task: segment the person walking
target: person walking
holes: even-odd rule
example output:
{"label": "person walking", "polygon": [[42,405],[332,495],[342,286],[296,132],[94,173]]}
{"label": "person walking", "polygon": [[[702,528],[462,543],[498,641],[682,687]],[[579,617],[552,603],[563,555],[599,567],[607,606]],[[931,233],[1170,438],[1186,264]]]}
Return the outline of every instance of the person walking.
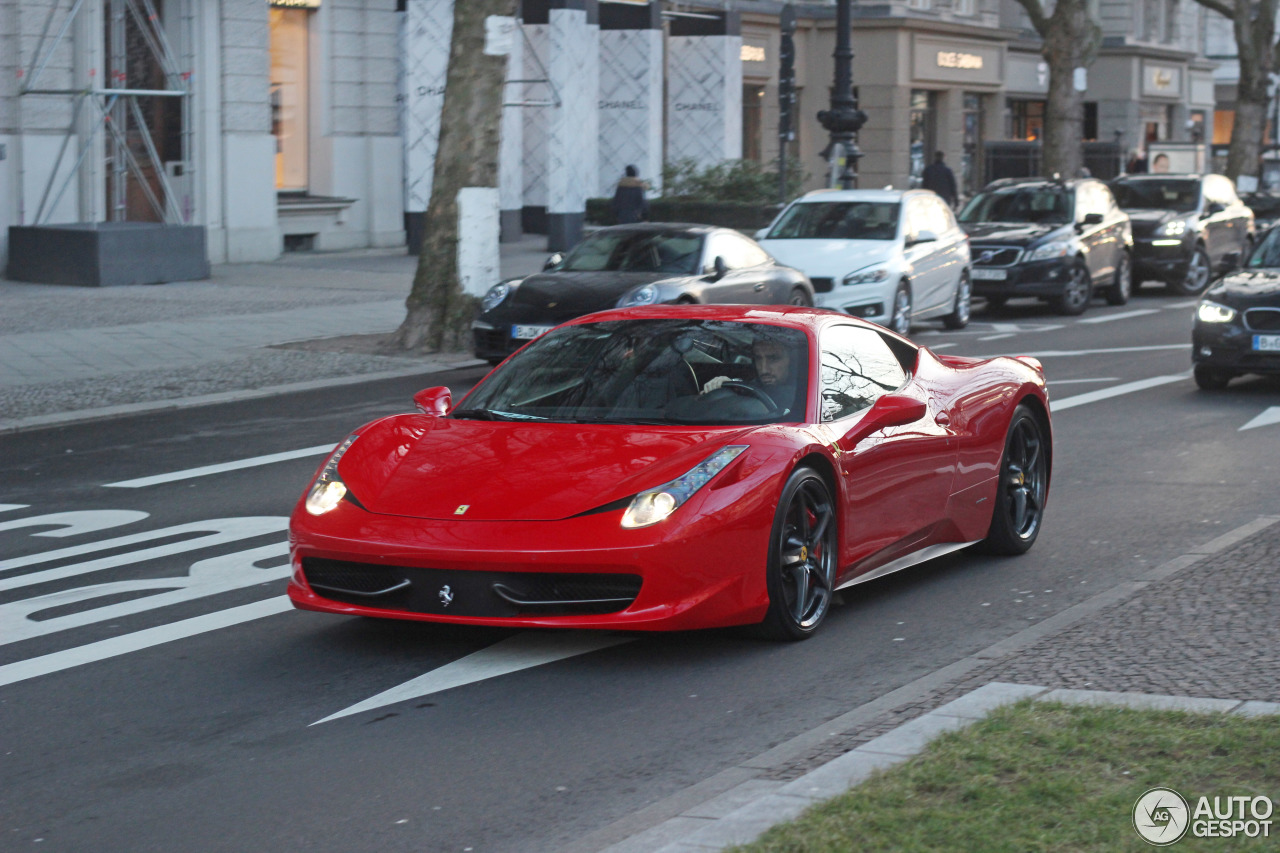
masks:
{"label": "person walking", "polygon": [[629,224],[649,220],[649,206],[645,195],[646,185],[638,176],[638,169],[633,165],[626,165],[624,176],[618,181],[612,205],[612,211],[617,224]]}
{"label": "person walking", "polygon": [[922,175],[922,187],[936,193],[951,207],[955,206],[958,195],[954,172],[944,163],[944,155],[942,151],[936,151],[934,162],[924,169]]}

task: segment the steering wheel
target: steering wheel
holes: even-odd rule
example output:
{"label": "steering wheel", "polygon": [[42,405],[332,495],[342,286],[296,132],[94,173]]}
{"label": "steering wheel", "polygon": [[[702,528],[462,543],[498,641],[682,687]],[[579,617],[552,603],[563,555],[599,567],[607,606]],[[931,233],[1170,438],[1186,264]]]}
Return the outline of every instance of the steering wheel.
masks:
{"label": "steering wheel", "polygon": [[766,406],[771,413],[779,411],[777,403],[765,392],[741,380],[730,379],[722,382],[716,390],[725,389],[741,395],[753,397]]}

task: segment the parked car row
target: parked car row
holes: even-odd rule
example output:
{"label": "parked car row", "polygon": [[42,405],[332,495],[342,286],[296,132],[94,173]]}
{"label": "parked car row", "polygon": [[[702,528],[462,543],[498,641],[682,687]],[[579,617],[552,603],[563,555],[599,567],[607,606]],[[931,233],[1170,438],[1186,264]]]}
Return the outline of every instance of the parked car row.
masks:
{"label": "parked car row", "polygon": [[957,216],[938,195],[926,190],[817,190],[793,201],[753,240],[731,229],[680,223],[644,223],[599,229],[565,256],[553,255],[542,273],[496,284],[484,297],[473,328],[475,354],[495,364],[559,323],[595,311],[646,305],[714,303],[811,305],[833,309],[906,334],[914,323],[937,318],[950,330],[968,324],[974,295],[996,309],[1012,298],[1038,297],[1060,314],[1080,315],[1099,294],[1111,305],[1124,305],[1142,281],[1161,281],[1175,294],[1196,295],[1250,254],[1255,238],[1254,214],[1222,175],[1153,174],[1124,176],[1108,184],[1094,178],[1025,178],[994,181],[968,201]]}

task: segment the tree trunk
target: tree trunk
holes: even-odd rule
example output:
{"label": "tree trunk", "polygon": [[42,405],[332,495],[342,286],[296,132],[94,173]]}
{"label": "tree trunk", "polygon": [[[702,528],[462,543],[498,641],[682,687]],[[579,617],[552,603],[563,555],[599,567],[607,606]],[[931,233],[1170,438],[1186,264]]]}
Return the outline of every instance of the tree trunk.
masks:
{"label": "tree trunk", "polygon": [[401,349],[420,351],[450,351],[466,348],[477,299],[462,290],[457,263],[458,231],[458,192],[466,187],[497,187],[500,127],[507,56],[484,54],[486,17],[493,15],[514,16],[516,0],[455,0],[454,21],[431,196],[424,220],[424,235],[412,288],[406,303],[407,315],[392,340]]}
{"label": "tree trunk", "polygon": [[1101,28],[1090,15],[1088,0],[1059,0],[1054,7],[1052,15],[1047,17],[1042,0],[1017,0],[1027,13],[1033,26],[1043,41],[1042,53],[1049,68],[1049,82],[1042,147],[1042,173],[1046,175],[1059,174],[1064,178],[1077,176],[1083,164],[1082,142],[1083,128],[1083,94],[1074,88],[1074,72],[1077,67],[1087,68],[1093,61],[1101,41]]}

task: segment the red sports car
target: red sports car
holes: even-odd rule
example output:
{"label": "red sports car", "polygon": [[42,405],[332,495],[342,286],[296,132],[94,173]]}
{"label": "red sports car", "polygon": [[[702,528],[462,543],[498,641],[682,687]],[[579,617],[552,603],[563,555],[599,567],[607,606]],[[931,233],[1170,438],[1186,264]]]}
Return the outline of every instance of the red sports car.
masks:
{"label": "red sports car", "polygon": [[294,571],[288,594],[299,608],[351,615],[502,626],[674,630],[750,624],[779,639],[803,639],[824,621],[835,591],[977,542],[999,554],[1025,553],[1041,529],[1051,470],[1052,436],[1043,370],[1032,357],[976,359],[938,355],[880,327],[824,309],[736,306],[659,306],[597,313],[559,326],[512,355],[452,408],[448,388],[430,388],[414,396],[420,412],[390,416],[363,426],[336,448],[298,503],[290,527]]}

